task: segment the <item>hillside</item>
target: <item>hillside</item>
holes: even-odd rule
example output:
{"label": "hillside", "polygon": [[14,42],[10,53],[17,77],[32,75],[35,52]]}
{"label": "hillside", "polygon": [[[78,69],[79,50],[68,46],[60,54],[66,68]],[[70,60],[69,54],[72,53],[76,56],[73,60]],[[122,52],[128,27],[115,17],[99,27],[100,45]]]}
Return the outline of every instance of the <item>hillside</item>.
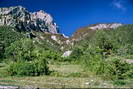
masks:
{"label": "hillside", "polygon": [[116,23],[112,23],[108,24],[92,24],[88,26],[84,27],[83,27],[79,29],[73,34],[71,38],[73,39],[71,40],[78,41],[79,41],[85,38],[87,37],[85,36],[91,36],[89,37],[93,36],[97,29],[98,30],[112,30],[116,29],[121,26],[122,26],[122,24]]}
{"label": "hillside", "polygon": [[[59,50],[63,51],[67,48],[71,48],[68,46],[69,47],[64,46],[71,43],[69,42],[68,38],[64,35],[59,33],[59,29],[58,27],[51,16],[51,15],[41,10],[37,12],[31,13],[33,12],[30,12],[25,8],[21,6],[13,6],[15,7],[10,7],[0,8],[0,26],[6,26],[15,28],[15,31],[18,32],[22,33],[27,37],[31,38],[35,38],[35,42],[36,40],[37,42],[42,44],[47,43],[51,45],[51,46],[54,45],[53,47],[58,49]],[[45,42],[42,41],[46,40],[45,41]],[[11,30],[13,29],[8,29]]]}

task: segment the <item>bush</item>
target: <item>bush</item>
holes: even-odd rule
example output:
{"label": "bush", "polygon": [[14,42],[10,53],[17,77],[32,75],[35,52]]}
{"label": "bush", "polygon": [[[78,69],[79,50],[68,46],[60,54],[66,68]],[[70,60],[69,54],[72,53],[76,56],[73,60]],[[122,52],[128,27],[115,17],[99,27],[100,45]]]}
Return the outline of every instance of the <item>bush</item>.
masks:
{"label": "bush", "polygon": [[0,58],[4,58],[4,56],[5,48],[9,47],[11,44],[12,43],[16,41],[22,39],[20,38],[25,38],[23,37],[25,36],[20,33],[15,31],[15,28],[3,26],[1,26],[0,29]]}
{"label": "bush", "polygon": [[14,62],[9,65],[8,71],[9,75],[13,76],[17,75],[18,76],[25,76],[23,75],[28,76],[33,76],[35,72],[34,68],[35,70],[35,68],[34,64],[26,62],[22,61],[24,62]]}
{"label": "bush", "polygon": [[122,80],[121,79],[133,78],[129,75],[132,75],[133,73],[132,69],[130,65],[130,64],[127,63],[122,61],[122,60],[118,58],[115,58],[113,59],[107,63],[107,67],[105,68],[107,68],[106,72],[105,72],[107,77],[111,77],[109,78],[114,80],[116,79],[120,80],[118,79]]}
{"label": "bush", "polygon": [[82,58],[83,62],[83,66],[84,65],[86,70],[88,71],[88,70],[96,74],[96,75],[100,75],[101,76],[105,79],[117,80],[121,80],[129,78],[133,78],[133,73],[132,69],[133,67],[132,65],[125,62],[118,58],[114,58],[109,60],[103,59],[102,60],[102,56],[95,54],[94,56],[90,55],[86,55],[85,57],[85,54]]}
{"label": "bush", "polygon": [[79,61],[80,58],[83,54],[83,49],[79,47],[75,47],[72,53],[69,58],[66,58],[66,61],[72,62],[73,61],[74,62]]}
{"label": "bush", "polygon": [[105,60],[102,59],[102,56],[98,55],[92,56],[86,56],[88,55],[82,57],[84,68],[85,66],[85,69],[95,73],[97,75],[99,75],[105,73],[106,64]]}
{"label": "bush", "polygon": [[11,61],[24,60],[30,61],[33,60],[32,52],[35,47],[32,41],[33,40],[26,38],[28,39],[22,39],[18,41],[15,41],[15,42],[10,45],[12,46],[7,47],[5,50],[5,54],[7,58],[13,60]]}
{"label": "bush", "polygon": [[[47,65],[48,63],[48,61],[59,61],[60,59],[59,60],[60,56],[59,53],[57,53],[51,50],[47,49],[43,49],[43,48],[38,46],[37,43],[35,44],[32,39],[31,39],[25,38],[27,39],[22,39],[13,43],[7,48],[6,49],[5,55],[6,55],[8,62],[9,60],[14,63],[10,64],[10,62],[9,70],[10,75],[21,75],[19,76],[24,75],[33,76],[37,75],[35,76],[44,75],[42,74],[47,75],[50,73],[49,68]],[[16,66],[18,67],[15,67]]]}
{"label": "bush", "polygon": [[42,74],[46,75],[49,75],[50,71],[49,72],[49,68],[47,64],[48,64],[47,60],[41,56],[41,58],[40,56],[37,60],[33,61],[35,66],[35,75],[39,76],[37,75],[44,75]]}
{"label": "bush", "polygon": [[112,84],[120,86],[122,85],[126,85],[126,81],[122,80],[116,80],[112,82],[114,83]]}
{"label": "bush", "polygon": [[[11,60],[12,63],[10,64],[9,62],[10,67],[9,65],[8,71],[11,76],[16,76],[14,75],[23,76],[37,76],[41,75],[45,74],[43,75],[48,75],[50,73],[48,65],[49,55],[48,57],[47,51],[43,50],[38,49],[40,48],[28,49],[31,47],[27,48],[28,46],[29,45],[24,45],[24,47],[22,46],[17,46],[21,48],[21,50],[18,49],[20,48],[16,49],[18,48],[14,48],[18,51],[17,52],[15,51],[17,57],[14,58],[16,58],[15,62],[14,60]],[[26,42],[31,42],[32,41],[26,40]],[[19,56],[19,51],[22,54],[20,55]],[[25,44],[23,43],[24,44],[19,44],[21,45]],[[28,44],[30,43],[26,43]],[[30,46],[32,46],[31,44]],[[12,52],[14,52],[13,50]]]}
{"label": "bush", "polygon": [[46,56],[40,51],[36,49],[34,49],[34,52],[33,50],[32,55],[34,55],[32,59],[34,59],[29,61],[30,60],[20,60],[20,59],[16,61],[11,61],[11,65],[9,62],[10,67],[9,65],[8,71],[11,76],[19,75],[20,76],[37,76],[41,75],[45,74],[43,75],[48,75],[50,73],[47,60],[48,60]]}
{"label": "bush", "polygon": [[40,60],[33,62],[22,61],[14,62],[10,63],[10,64],[7,70],[9,75],[12,76],[35,76],[44,75],[42,74],[47,75],[49,74],[49,69],[47,65],[47,61],[43,59],[40,59]]}
{"label": "bush", "polygon": [[52,50],[47,50],[49,49],[45,50],[44,49],[39,47],[34,47],[36,48],[32,51],[32,55],[33,59],[37,59],[41,57],[46,59],[47,61],[52,62],[60,61],[61,57],[61,55],[59,53]]}

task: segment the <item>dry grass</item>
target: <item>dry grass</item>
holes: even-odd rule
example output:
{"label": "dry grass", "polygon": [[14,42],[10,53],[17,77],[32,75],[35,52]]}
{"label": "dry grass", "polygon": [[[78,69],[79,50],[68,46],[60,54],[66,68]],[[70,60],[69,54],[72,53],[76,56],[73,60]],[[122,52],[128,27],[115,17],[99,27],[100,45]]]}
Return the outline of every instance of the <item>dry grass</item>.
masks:
{"label": "dry grass", "polygon": [[83,67],[82,69],[80,65],[50,65],[50,70],[54,70],[62,73],[71,73],[82,72],[83,71]]}
{"label": "dry grass", "polygon": [[[55,75],[47,76],[30,77],[4,77],[0,78],[0,85],[10,85],[24,87],[29,88],[27,87],[34,88],[32,87],[37,88],[37,87],[42,88],[107,88],[120,87],[118,86],[113,86],[111,81],[105,81],[98,77],[97,77],[90,73],[85,73],[89,75],[87,76],[80,77],[74,76],[76,77],[70,76],[66,77],[62,76],[63,77],[59,76],[53,76]],[[58,72],[63,75],[63,74],[68,75],[66,74],[80,73],[82,76],[84,72],[83,71],[81,66],[79,65],[50,65],[50,69],[51,69]],[[131,83],[129,87],[132,87],[133,87]],[[129,86],[121,86],[123,87],[127,87]]]}
{"label": "dry grass", "polygon": [[[40,77],[15,77],[1,78],[0,80],[0,84],[9,85],[13,85],[17,86],[18,85],[22,87],[33,87],[48,88],[81,88],[96,87],[107,87],[107,86],[103,84],[104,85],[100,84],[104,82],[102,81],[97,78],[70,78],[72,77],[68,78],[60,77],[42,76],[38,76]],[[113,86],[108,84],[108,87],[112,87]],[[106,81],[105,83],[107,84]]]}

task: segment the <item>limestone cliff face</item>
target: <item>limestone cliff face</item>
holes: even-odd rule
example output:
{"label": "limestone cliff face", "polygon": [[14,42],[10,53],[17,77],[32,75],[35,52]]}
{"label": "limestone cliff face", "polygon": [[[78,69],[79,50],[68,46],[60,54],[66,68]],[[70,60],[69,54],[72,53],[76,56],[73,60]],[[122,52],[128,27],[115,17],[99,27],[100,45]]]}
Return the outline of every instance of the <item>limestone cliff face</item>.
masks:
{"label": "limestone cliff face", "polygon": [[21,30],[26,31],[33,31],[31,30],[38,31],[47,32],[55,34],[59,33],[58,32],[58,27],[55,22],[54,23],[52,16],[51,18],[50,14],[46,13],[45,12],[41,10],[37,12],[31,13],[33,12],[30,12],[25,8],[21,6],[14,6],[16,7],[0,8],[0,26],[6,25],[7,26],[16,27],[18,30],[23,31]]}

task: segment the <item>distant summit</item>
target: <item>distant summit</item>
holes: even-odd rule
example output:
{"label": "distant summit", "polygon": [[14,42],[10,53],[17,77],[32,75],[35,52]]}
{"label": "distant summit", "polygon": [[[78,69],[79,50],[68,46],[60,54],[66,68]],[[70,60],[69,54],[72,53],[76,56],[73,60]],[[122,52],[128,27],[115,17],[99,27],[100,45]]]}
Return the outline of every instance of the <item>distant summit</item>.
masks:
{"label": "distant summit", "polygon": [[104,31],[104,29],[108,30],[111,29],[115,29],[123,25],[119,23],[113,23],[111,24],[95,24],[90,26],[89,28],[95,30],[99,30],[103,29]]}
{"label": "distant summit", "polygon": [[117,28],[121,26],[123,26],[123,24],[119,23],[114,23],[108,24],[104,23],[106,24],[93,24],[79,29],[73,34],[72,39],[74,41],[78,41],[84,39],[84,37],[89,36],[91,37],[95,32],[97,30],[112,30]]}
{"label": "distant summit", "polygon": [[0,26],[6,25],[7,26],[15,27],[16,28],[20,31],[29,31],[29,32],[33,30],[36,31],[48,32],[50,33],[57,34],[58,32],[58,27],[55,22],[54,23],[52,16],[51,18],[50,14],[46,13],[45,12],[41,10],[37,12],[32,13],[30,12],[25,8],[21,6],[14,6],[16,7],[0,8]]}

